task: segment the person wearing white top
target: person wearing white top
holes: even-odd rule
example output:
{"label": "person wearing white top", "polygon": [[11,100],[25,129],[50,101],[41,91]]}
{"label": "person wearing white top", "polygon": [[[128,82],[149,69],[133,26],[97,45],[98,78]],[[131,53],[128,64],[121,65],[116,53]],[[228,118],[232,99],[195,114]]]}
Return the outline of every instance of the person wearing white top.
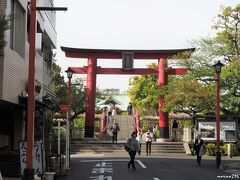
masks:
{"label": "person wearing white top", "polygon": [[111,114],[113,118],[115,118],[113,117],[117,114],[116,110],[116,106],[114,104],[112,107],[112,114]]}
{"label": "person wearing white top", "polygon": [[145,138],[146,144],[146,153],[147,157],[149,155],[151,155],[151,151],[152,137],[153,139],[151,132],[150,134],[150,130],[148,130],[148,131]]}
{"label": "person wearing white top", "polygon": [[141,151],[142,139],[142,133],[140,129],[139,130],[137,134],[136,140],[138,141],[139,147],[138,154],[141,155]]}

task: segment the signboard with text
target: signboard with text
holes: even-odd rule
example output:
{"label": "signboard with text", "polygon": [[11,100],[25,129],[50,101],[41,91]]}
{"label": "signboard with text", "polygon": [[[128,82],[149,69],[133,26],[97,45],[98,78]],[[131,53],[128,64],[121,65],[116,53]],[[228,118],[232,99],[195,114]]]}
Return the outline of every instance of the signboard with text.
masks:
{"label": "signboard with text", "polygon": [[[40,141],[35,141],[34,144],[33,161],[33,167],[35,171],[35,174],[43,174],[43,164],[42,147],[42,142]],[[23,141],[21,142],[19,142],[20,160],[21,174],[23,175],[24,170],[26,167],[26,161],[27,147],[27,143]]]}

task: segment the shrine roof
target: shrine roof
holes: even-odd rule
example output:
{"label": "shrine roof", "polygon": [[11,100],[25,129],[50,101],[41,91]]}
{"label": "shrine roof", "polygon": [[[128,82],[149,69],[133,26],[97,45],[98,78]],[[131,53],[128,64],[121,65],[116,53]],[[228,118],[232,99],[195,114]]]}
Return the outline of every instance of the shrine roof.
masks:
{"label": "shrine roof", "polygon": [[128,49],[93,49],[81,48],[77,48],[65,47],[61,46],[61,50],[65,52],[66,57],[81,58],[87,58],[91,57],[100,58],[106,58],[121,59],[122,57],[122,53],[126,52],[130,52],[134,53],[134,59],[151,59],[159,58],[164,57],[162,58],[170,57],[177,54],[189,51],[190,52],[194,52],[195,50],[195,48],[178,49],[170,49],[152,50],[148,50]]}

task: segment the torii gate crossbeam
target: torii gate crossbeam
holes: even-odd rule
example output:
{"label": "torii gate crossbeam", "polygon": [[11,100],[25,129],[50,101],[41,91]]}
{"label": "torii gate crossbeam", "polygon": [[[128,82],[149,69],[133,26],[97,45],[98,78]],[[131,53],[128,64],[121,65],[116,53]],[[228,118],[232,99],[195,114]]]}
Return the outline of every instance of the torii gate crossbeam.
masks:
{"label": "torii gate crossbeam", "polygon": [[[96,96],[96,74],[104,74],[137,75],[158,75],[158,85],[160,89],[167,84],[168,80],[168,75],[181,75],[187,73],[187,69],[183,68],[179,68],[175,69],[171,68],[167,68],[167,63],[166,59],[171,58],[171,57],[180,53],[188,51],[192,52],[196,49],[192,48],[188,49],[160,50],[122,50],[100,49],[83,49],[64,47],[60,47],[65,53],[66,57],[77,58],[88,58],[88,67],[70,67],[74,72],[78,74],[87,74],[87,87],[86,110],[85,135],[85,137],[94,137],[95,100]],[[102,68],[97,65],[97,59],[122,59],[124,52],[129,52],[134,54],[134,59],[145,59],[143,60],[152,59],[158,59],[158,68],[141,68],[129,70],[127,71],[121,68]],[[162,111],[164,104],[164,97],[159,97],[159,121],[160,135],[160,139],[165,140],[169,140],[168,114]]]}

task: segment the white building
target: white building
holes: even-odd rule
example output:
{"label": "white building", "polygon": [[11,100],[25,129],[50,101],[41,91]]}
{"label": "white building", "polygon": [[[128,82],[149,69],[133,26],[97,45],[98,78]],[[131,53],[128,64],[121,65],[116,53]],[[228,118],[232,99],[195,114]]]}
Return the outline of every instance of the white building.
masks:
{"label": "white building", "polygon": [[[1,122],[0,129],[0,170],[3,176],[19,176],[19,160],[18,143],[25,140],[27,107],[28,85],[29,40],[29,24],[30,18],[28,8],[28,4],[31,0],[0,0],[0,14],[11,15],[13,18],[13,22],[11,28],[5,32],[5,40],[7,43],[4,52],[4,57],[0,57],[0,118]],[[48,121],[52,121],[52,110],[57,102],[57,99],[53,91],[53,85],[52,80],[53,74],[52,69],[52,51],[56,46],[55,14],[55,11],[39,11],[37,14],[36,50],[36,62],[35,85],[35,140],[44,140],[43,136],[44,132],[43,125]],[[53,0],[37,0],[37,6],[54,7]]]}

